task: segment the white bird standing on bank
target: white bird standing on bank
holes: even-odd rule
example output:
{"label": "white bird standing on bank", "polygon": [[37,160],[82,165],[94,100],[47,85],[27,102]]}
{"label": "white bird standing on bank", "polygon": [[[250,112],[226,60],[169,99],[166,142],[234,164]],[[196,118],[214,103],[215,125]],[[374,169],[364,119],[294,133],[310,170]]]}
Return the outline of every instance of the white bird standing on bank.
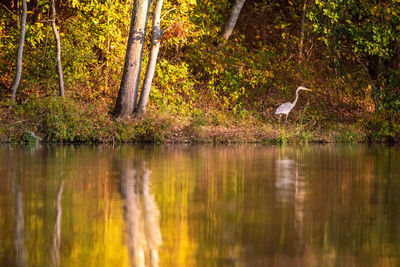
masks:
{"label": "white bird standing on bank", "polygon": [[296,97],[293,103],[287,102],[280,105],[277,109],[275,113],[276,114],[280,114],[280,118],[284,113],[286,115],[285,124],[287,120],[287,118],[289,113],[296,104],[298,99],[298,93],[300,90],[313,91],[310,89],[306,88],[302,86],[299,86],[296,91]]}

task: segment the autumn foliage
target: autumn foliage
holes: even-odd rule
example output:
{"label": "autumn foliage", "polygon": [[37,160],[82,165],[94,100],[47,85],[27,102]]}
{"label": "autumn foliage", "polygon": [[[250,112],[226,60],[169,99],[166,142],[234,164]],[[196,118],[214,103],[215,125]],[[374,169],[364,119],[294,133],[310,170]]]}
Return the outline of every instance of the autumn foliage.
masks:
{"label": "autumn foliage", "polygon": [[[222,30],[229,15],[233,2],[225,0],[209,1],[180,0],[164,2],[161,25],[164,30],[159,57],[150,95],[149,108],[154,113],[165,113],[188,122],[199,113],[205,118],[205,127],[212,125],[213,119],[208,114],[222,114],[234,123],[240,120],[250,122],[259,127],[273,127],[278,123],[273,114],[278,104],[293,100],[293,92],[300,84],[312,88],[314,92],[300,99],[297,108],[291,113],[290,121],[306,129],[328,131],[333,125],[352,124],[367,131],[376,140],[398,140],[397,131],[386,130],[385,125],[378,122],[386,118],[386,114],[398,114],[400,110],[399,90],[400,86],[400,49],[399,38],[400,12],[397,0],[373,1],[361,0],[308,1],[304,32],[304,60],[299,63],[298,52],[303,1],[246,1],[241,12],[232,36],[223,46],[219,46]],[[70,0],[65,2],[56,1],[57,21],[61,37],[66,96],[84,110],[92,105],[109,117],[115,102],[121,79],[132,6],[123,1],[86,1]],[[35,99],[45,99],[57,95],[57,73],[55,67],[55,45],[48,20],[49,1],[33,0],[28,5],[27,32],[21,85],[17,95],[17,105],[23,105]],[[3,107],[8,108],[9,91],[15,69],[15,56],[19,35],[20,8],[11,1],[3,4],[0,8],[0,95]],[[146,65],[151,39],[147,36],[143,60]],[[2,110],[3,114],[7,113],[0,122],[12,123],[9,111]],[[30,116],[32,121],[43,121],[35,116]]]}

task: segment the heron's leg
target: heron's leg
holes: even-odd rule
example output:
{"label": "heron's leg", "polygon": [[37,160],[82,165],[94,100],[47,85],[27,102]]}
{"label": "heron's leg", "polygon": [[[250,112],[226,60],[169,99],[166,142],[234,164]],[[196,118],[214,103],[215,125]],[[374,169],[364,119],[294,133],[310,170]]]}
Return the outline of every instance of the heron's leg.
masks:
{"label": "heron's leg", "polygon": [[279,116],[278,122],[280,123],[282,115],[281,113]]}
{"label": "heron's leg", "polygon": [[288,114],[287,112],[285,120],[285,125],[287,122]]}

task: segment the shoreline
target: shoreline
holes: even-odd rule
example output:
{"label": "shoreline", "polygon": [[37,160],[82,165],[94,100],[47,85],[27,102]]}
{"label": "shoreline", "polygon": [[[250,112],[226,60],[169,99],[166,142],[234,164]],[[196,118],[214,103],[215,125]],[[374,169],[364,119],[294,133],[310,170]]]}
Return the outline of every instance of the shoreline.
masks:
{"label": "shoreline", "polygon": [[35,143],[39,142],[59,144],[121,144],[125,143],[184,144],[193,144],[197,143],[212,144],[249,143],[272,144],[334,143],[398,143],[399,140],[395,132],[391,139],[384,135],[379,136],[375,130],[381,128],[367,125],[368,120],[363,118],[354,118],[345,122],[324,119],[316,120],[305,118],[300,110],[294,112],[287,123],[281,123],[276,118],[246,111],[244,116],[221,110],[207,110],[195,109],[188,113],[180,113],[172,111],[160,111],[154,107],[150,108],[145,116],[139,119],[133,118],[118,119],[113,117],[108,106],[103,103],[86,103],[74,100],[70,98],[63,99],[48,97],[43,99],[37,98],[31,98],[22,104],[12,106],[6,105],[0,107],[0,143],[9,144]]}
{"label": "shoreline", "polygon": [[54,144],[139,144],[147,143],[148,144],[274,144],[278,145],[285,144],[336,144],[377,143],[385,143],[383,142],[371,142],[365,132],[359,131],[356,132],[348,131],[341,125],[342,130],[301,131],[295,126],[291,125],[292,128],[277,128],[277,125],[261,125],[257,127],[213,126],[208,126],[178,125],[171,124],[162,126],[147,125],[147,128],[143,128],[141,124],[130,123],[126,124],[122,122],[123,127],[129,126],[123,131],[112,129],[99,129],[86,135],[80,135],[66,134],[67,139],[61,136],[54,136],[54,133],[43,131],[35,131],[30,128],[19,129],[13,125],[0,125],[10,130],[4,132],[0,132],[0,143],[5,144],[29,144],[33,143]]}

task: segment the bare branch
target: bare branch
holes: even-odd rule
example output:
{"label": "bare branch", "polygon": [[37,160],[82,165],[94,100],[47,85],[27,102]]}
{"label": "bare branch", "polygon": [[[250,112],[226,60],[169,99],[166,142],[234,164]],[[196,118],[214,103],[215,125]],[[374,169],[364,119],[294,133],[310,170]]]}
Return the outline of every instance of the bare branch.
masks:
{"label": "bare branch", "polygon": [[165,16],[177,8],[175,7],[171,9],[166,12],[160,19],[161,22],[162,20]]}

